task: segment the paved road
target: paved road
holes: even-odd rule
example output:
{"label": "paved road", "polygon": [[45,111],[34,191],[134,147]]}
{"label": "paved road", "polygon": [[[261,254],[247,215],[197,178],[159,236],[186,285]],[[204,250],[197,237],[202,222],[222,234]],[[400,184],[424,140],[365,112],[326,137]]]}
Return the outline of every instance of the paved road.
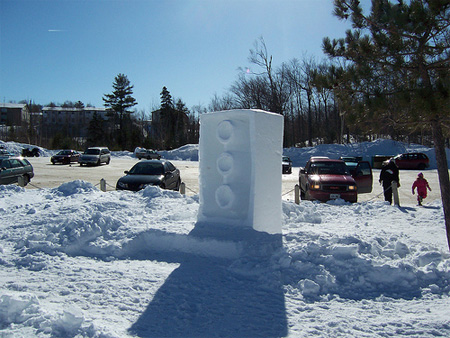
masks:
{"label": "paved road", "polygon": [[[35,175],[30,185],[26,187],[30,189],[39,188],[51,188],[60,186],[63,183],[75,180],[83,180],[98,186],[102,178],[106,180],[108,191],[115,190],[115,186],[118,179],[124,175],[124,171],[130,169],[138,160],[134,158],[126,157],[113,157],[109,165],[103,165],[96,167],[81,167],[77,164],[67,165],[52,165],[49,157],[40,157],[38,158],[28,158],[34,167]],[[171,161],[180,169],[182,179],[186,186],[186,195],[192,195],[197,194],[199,190],[198,179],[198,162],[184,161]],[[399,190],[400,200],[400,204],[405,206],[410,205],[416,205],[416,197],[411,194],[411,186],[419,171],[411,170],[400,170],[400,176],[401,186]],[[282,190],[284,200],[294,200],[294,188],[298,181],[298,176],[299,168],[293,168],[293,173],[289,175],[283,175],[282,180],[283,185]],[[432,189],[427,198],[426,203],[440,198],[440,192],[438,182],[437,170],[425,170],[424,174]],[[380,170],[374,170],[374,185],[372,193],[359,195],[358,200],[360,201],[377,200],[382,201],[383,197],[381,193],[382,189],[378,182],[379,174]]]}

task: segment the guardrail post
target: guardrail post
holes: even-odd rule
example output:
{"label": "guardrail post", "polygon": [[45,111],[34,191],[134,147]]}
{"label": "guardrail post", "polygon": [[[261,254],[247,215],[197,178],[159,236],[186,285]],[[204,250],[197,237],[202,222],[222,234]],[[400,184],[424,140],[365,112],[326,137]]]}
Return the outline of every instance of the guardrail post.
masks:
{"label": "guardrail post", "polygon": [[18,185],[21,187],[25,187],[25,180],[24,176],[19,176],[18,179]]}
{"label": "guardrail post", "polygon": [[392,191],[393,195],[394,205],[400,206],[398,190],[398,187],[397,182],[393,181],[391,184]]}
{"label": "guardrail post", "polygon": [[185,195],[186,191],[186,187],[184,182],[183,181],[180,185],[179,192],[180,190],[180,194]]}
{"label": "guardrail post", "polygon": [[300,189],[298,184],[296,184],[295,187],[295,202],[296,204],[300,204]]}
{"label": "guardrail post", "polygon": [[100,181],[100,189],[101,191],[106,192],[106,180],[102,178]]}

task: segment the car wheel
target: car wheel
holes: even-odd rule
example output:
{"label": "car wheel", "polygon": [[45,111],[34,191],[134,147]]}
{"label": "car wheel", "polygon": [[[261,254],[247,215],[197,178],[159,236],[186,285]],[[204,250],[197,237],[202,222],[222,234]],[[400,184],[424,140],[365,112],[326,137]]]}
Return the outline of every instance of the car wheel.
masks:
{"label": "car wheel", "polygon": [[30,181],[30,179],[28,175],[24,175],[23,177],[24,181],[24,186],[26,186]]}
{"label": "car wheel", "polygon": [[110,159],[109,157],[106,163],[108,166],[110,162]]}
{"label": "car wheel", "polygon": [[178,179],[177,183],[174,190],[177,191],[181,190],[180,189],[181,181],[181,179]]}
{"label": "car wheel", "polygon": [[300,190],[300,196],[302,200],[305,200],[305,193],[301,188]]}
{"label": "car wheel", "polygon": [[101,163],[100,159],[99,159],[96,164],[98,166],[102,165],[101,164]]}
{"label": "car wheel", "polygon": [[312,199],[309,192],[309,188],[307,185],[305,192],[304,190],[304,194],[305,200],[312,200]]}

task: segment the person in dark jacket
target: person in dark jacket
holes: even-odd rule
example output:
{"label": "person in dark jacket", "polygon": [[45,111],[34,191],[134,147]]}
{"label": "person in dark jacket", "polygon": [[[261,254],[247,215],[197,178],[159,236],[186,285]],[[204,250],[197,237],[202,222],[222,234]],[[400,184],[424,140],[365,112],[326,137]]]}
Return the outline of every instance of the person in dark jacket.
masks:
{"label": "person in dark jacket", "polygon": [[393,159],[390,159],[387,163],[383,163],[382,169],[381,169],[379,182],[382,183],[385,200],[392,204],[392,193],[393,195],[392,186],[392,182],[396,182],[398,187],[400,187],[399,170]]}

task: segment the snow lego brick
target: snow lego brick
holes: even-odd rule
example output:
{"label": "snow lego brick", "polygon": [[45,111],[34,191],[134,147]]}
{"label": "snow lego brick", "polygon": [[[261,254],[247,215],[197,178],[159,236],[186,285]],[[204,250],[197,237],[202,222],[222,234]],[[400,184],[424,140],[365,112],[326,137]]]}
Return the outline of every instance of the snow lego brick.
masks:
{"label": "snow lego brick", "polygon": [[282,149],[283,131],[283,116],[281,115],[260,110],[231,110],[204,114],[200,116],[199,171],[200,203],[198,221],[210,224],[225,225],[244,227],[271,234],[281,234],[281,228]]}

